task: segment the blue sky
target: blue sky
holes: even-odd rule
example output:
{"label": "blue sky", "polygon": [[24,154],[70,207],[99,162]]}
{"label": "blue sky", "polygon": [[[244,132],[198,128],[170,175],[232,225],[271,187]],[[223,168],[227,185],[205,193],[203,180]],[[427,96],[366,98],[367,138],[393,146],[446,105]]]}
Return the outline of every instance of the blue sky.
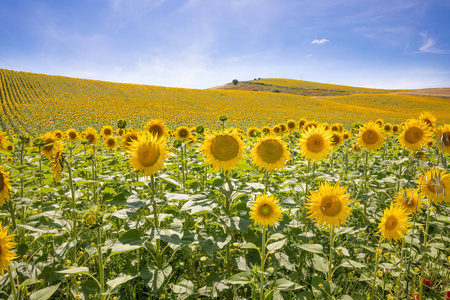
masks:
{"label": "blue sky", "polygon": [[205,88],[226,84],[234,79],[249,80],[256,78],[288,78],[347,85],[382,88],[407,88],[450,87],[450,1],[446,0],[245,0],[149,0],[1,0],[0,5],[0,68],[37,73],[119,82],[190,88]]}

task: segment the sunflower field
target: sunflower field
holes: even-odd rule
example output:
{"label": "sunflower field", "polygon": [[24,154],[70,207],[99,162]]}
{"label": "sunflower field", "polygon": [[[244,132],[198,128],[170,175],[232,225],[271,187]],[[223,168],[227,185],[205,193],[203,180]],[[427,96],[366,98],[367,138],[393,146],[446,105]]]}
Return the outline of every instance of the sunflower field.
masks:
{"label": "sunflower field", "polygon": [[[375,93],[318,99],[329,109],[310,115],[286,111],[295,99],[314,105],[309,97],[284,95],[272,104],[273,115],[259,114],[244,106],[230,110],[232,99],[252,92],[212,91],[191,91],[201,97],[228,93],[221,110],[215,111],[213,101],[203,98],[205,110],[194,106],[184,114],[174,108],[183,100],[144,101],[145,89],[153,94],[178,92],[185,95],[190,91],[143,86],[115,91],[130,97],[118,98],[114,94],[102,99],[100,90],[109,91],[121,84],[75,80],[1,70],[2,78],[10,77],[2,82],[2,127],[0,131],[0,299],[283,299],[450,299],[450,174],[447,169],[450,147],[450,126],[445,106],[433,107],[446,99],[434,98],[428,113],[420,108],[429,98]],[[331,118],[333,109],[337,115],[357,109],[362,117],[343,122]],[[396,96],[406,98],[398,113],[388,111]],[[143,118],[145,109],[161,105],[158,117]],[[169,123],[163,116],[163,110],[179,115]],[[58,93],[68,87],[73,84],[64,101]],[[270,93],[255,93],[264,101],[270,102]],[[90,83],[93,92],[89,98],[85,93]],[[60,79],[61,91],[52,85]],[[89,116],[85,105],[93,110]],[[385,117],[375,119],[378,112]]]}

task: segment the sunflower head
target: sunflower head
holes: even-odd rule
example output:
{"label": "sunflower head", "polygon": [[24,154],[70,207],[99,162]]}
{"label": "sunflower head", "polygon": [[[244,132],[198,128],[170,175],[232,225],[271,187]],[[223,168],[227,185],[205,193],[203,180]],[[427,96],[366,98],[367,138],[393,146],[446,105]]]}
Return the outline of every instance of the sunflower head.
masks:
{"label": "sunflower head", "polygon": [[447,153],[448,155],[450,152],[450,124],[446,124],[444,125],[439,127],[436,132],[437,144],[439,148],[443,153]]}
{"label": "sunflower head", "polygon": [[263,136],[265,136],[270,135],[271,131],[271,129],[269,127],[265,126],[263,128],[262,126],[261,132]]}
{"label": "sunflower head", "polygon": [[394,133],[398,133],[400,129],[400,126],[396,124],[392,125],[392,132]]}
{"label": "sunflower head", "polygon": [[254,127],[249,127],[247,130],[247,136],[250,137],[257,137],[257,136],[259,132],[258,128]]}
{"label": "sunflower head", "polygon": [[319,161],[328,154],[331,149],[331,139],[332,137],[331,132],[325,130],[323,127],[319,126],[320,127],[311,127],[305,131],[300,141],[301,150],[302,156],[303,156],[313,161]]}
{"label": "sunflower head", "polygon": [[297,122],[291,119],[292,120],[288,120],[287,124],[285,125],[287,125],[287,129],[290,131],[292,131],[296,130],[297,126]]}
{"label": "sunflower head", "polygon": [[286,124],[282,123],[281,122],[278,126],[280,127],[282,133],[285,133],[286,132],[288,128]]}
{"label": "sunflower head", "polygon": [[135,171],[142,173],[148,176],[152,175],[162,168],[164,167],[164,160],[168,155],[165,138],[157,138],[157,135],[149,134],[151,133],[147,132],[139,136],[137,140],[132,140],[130,145],[127,151],[130,156],[130,160],[133,167]]}
{"label": "sunflower head", "polygon": [[67,130],[65,134],[65,135],[70,142],[73,142],[77,140],[78,138],[78,134],[76,130],[72,128],[72,129]]}
{"label": "sunflower head", "polygon": [[302,129],[305,125],[307,122],[307,120],[303,118],[301,118],[298,123],[299,130],[300,129]]}
{"label": "sunflower head", "polygon": [[392,124],[388,123],[385,123],[383,127],[384,131],[387,133],[391,132],[392,130]]}
{"label": "sunflower head", "polygon": [[342,134],[340,132],[336,131],[332,131],[332,136],[330,145],[333,147],[337,147],[338,146],[342,143],[344,139]]}
{"label": "sunflower head", "polygon": [[63,153],[64,147],[62,143],[61,142],[57,142],[54,147],[52,163],[52,171],[56,182],[60,182],[61,180],[61,174],[63,167]]}
{"label": "sunflower head", "polygon": [[413,151],[422,149],[422,147],[426,145],[428,141],[430,141],[432,137],[432,132],[425,122],[415,119],[409,119],[405,124],[401,133],[399,137],[399,141],[402,146],[409,149]]}
{"label": "sunflower head", "polygon": [[359,152],[361,151],[361,147],[357,144],[353,144],[352,148],[352,152]]}
{"label": "sunflower head", "polygon": [[276,126],[272,127],[272,132],[275,134],[281,134],[282,132],[281,127],[278,125],[274,125]]}
{"label": "sunflower head", "polygon": [[3,229],[1,220],[0,222],[0,271],[3,278],[4,276],[4,270],[7,270],[11,260],[12,260],[18,257],[15,253],[11,251],[17,244],[18,243],[15,243],[11,242],[13,238],[15,235],[7,235],[9,226],[4,229]]}
{"label": "sunflower head", "polygon": [[237,134],[236,130],[228,130],[221,133],[215,132],[206,135],[204,142],[200,149],[206,158],[206,162],[213,165],[218,170],[222,169],[227,170],[231,170],[243,157],[243,153],[245,148],[245,144]]}
{"label": "sunflower head", "polygon": [[345,130],[344,131],[342,134],[343,139],[346,140],[350,139],[351,137],[351,133],[349,131]]}
{"label": "sunflower head", "polygon": [[417,181],[420,189],[423,195],[428,197],[428,200],[438,203],[442,201],[450,203],[450,175],[446,171],[442,171],[436,167],[425,172]]}
{"label": "sunflower head", "polygon": [[389,241],[394,240],[396,241],[402,238],[406,234],[408,229],[411,225],[409,222],[410,218],[406,212],[405,208],[399,206],[395,206],[391,203],[390,208],[385,208],[383,216],[381,221],[378,226],[379,230],[378,232],[381,232],[383,237]]}
{"label": "sunflower head", "polygon": [[138,139],[138,133],[134,130],[130,130],[126,132],[121,138],[122,147],[126,150],[129,149],[130,146],[133,141]]}
{"label": "sunflower head", "polygon": [[176,135],[179,139],[184,140],[189,140],[191,136],[191,130],[188,128],[184,126],[179,126],[176,131]]}
{"label": "sunflower head", "polygon": [[424,205],[420,198],[420,196],[417,190],[409,189],[405,189],[403,190],[402,190],[396,195],[395,200],[395,206],[398,206],[404,208],[406,213],[413,214],[416,212],[416,206],[417,208],[417,212],[421,213]]}
{"label": "sunflower head", "polygon": [[311,194],[308,198],[309,202],[306,204],[309,214],[308,218],[315,219],[318,225],[334,225],[339,228],[341,223],[346,223],[346,219],[350,212],[350,208],[348,207],[349,199],[349,194],[346,194],[347,187],[340,187],[338,182],[333,186],[326,182],[320,185],[318,191],[311,191]]}
{"label": "sunflower head", "polygon": [[205,130],[204,126],[200,125],[199,124],[196,128],[196,132],[199,134],[203,134]]}
{"label": "sunflower head", "polygon": [[119,119],[117,123],[117,127],[120,129],[124,129],[126,127],[127,123],[125,119]]}
{"label": "sunflower head", "polygon": [[43,141],[44,139],[44,144],[42,148],[42,154],[50,160],[53,153],[54,145],[56,141],[56,139],[54,136],[53,132],[46,132],[42,137]]}
{"label": "sunflower head", "polygon": [[15,147],[14,144],[11,143],[7,145],[5,149],[7,152],[14,152]]}
{"label": "sunflower head", "polygon": [[11,187],[9,183],[8,173],[3,171],[3,170],[0,166],[0,209],[3,205],[5,200],[8,201],[10,198],[9,191],[10,193]]}
{"label": "sunflower head", "polygon": [[314,128],[318,127],[318,123],[315,121],[308,121],[308,123],[307,121],[303,127],[304,132],[305,131],[309,130],[309,129],[314,127]]}
{"label": "sunflower head", "polygon": [[113,137],[107,137],[105,140],[104,144],[106,149],[112,151],[117,148],[117,140]]}
{"label": "sunflower head", "polygon": [[60,140],[64,137],[64,133],[60,130],[59,129],[54,131],[53,132],[54,136],[56,140]]}
{"label": "sunflower head", "polygon": [[381,119],[377,119],[375,122],[378,126],[382,128],[384,125],[384,120]]}
{"label": "sunflower head", "polygon": [[123,128],[119,128],[116,130],[116,134],[119,136],[123,136],[125,134],[125,130]]}
{"label": "sunflower head", "polygon": [[359,128],[359,134],[357,138],[357,141],[360,146],[370,151],[375,151],[379,149],[383,145],[384,141],[384,132],[377,123],[373,122],[367,122],[363,127]]}
{"label": "sunflower head", "polygon": [[419,120],[425,122],[428,127],[433,128],[435,127],[437,120],[437,119],[432,113],[428,112],[422,112],[420,116],[419,115]]}
{"label": "sunflower head", "polygon": [[8,136],[6,132],[0,131],[0,149],[4,149],[8,143]]}
{"label": "sunflower head", "polygon": [[85,139],[88,141],[87,144],[94,145],[96,144],[98,140],[97,137],[97,131],[92,127],[88,127],[84,132]]}
{"label": "sunflower head", "polygon": [[164,121],[163,121],[159,119],[153,119],[146,124],[146,129],[150,134],[155,135],[159,138],[164,137],[167,135],[167,129],[165,125]]}
{"label": "sunflower head", "polygon": [[278,137],[265,137],[259,139],[256,144],[251,151],[250,156],[253,162],[253,164],[260,168],[269,171],[276,169],[283,168],[285,164],[290,158],[290,154],[287,147],[286,143]]}
{"label": "sunflower head", "polygon": [[253,204],[250,209],[250,219],[253,219],[255,223],[264,227],[269,226],[274,226],[281,219],[282,215],[281,206],[278,205],[278,201],[274,195],[267,196],[267,194],[263,194],[257,196]]}
{"label": "sunflower head", "polygon": [[106,138],[113,135],[114,131],[112,127],[110,126],[103,126],[101,129],[101,133],[104,138]]}
{"label": "sunflower head", "polygon": [[102,225],[103,221],[103,216],[101,212],[98,210],[90,209],[84,213],[83,222],[85,226],[91,229],[93,229],[98,227]]}

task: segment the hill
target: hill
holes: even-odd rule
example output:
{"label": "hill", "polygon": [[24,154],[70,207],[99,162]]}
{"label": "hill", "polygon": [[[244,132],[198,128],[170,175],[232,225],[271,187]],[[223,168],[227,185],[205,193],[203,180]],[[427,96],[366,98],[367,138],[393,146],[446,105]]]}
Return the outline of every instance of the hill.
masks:
{"label": "hill", "polygon": [[[363,122],[380,118],[393,123],[400,123],[409,118],[417,117],[422,111],[429,111],[438,117],[438,123],[450,123],[450,104],[448,99],[441,97],[428,97],[394,94],[400,91],[359,88],[285,79],[265,79],[254,81],[251,85],[266,88],[276,87],[281,88],[280,93],[271,91],[223,90],[209,90],[170,88],[147,85],[125,84],[22,72],[0,69],[0,93],[2,117],[0,121],[1,130],[7,130],[11,128],[16,132],[40,133],[57,129],[65,130],[72,128],[83,131],[88,125],[99,129],[104,125],[115,125],[118,119],[125,118],[132,127],[141,128],[150,120],[155,118],[164,119],[169,128],[175,128],[181,125],[190,126],[203,125],[214,129],[219,127],[218,117],[222,115],[228,115],[227,125],[244,129],[250,126],[271,126],[291,119],[298,120],[302,118],[326,122],[340,122],[348,127],[357,122]],[[298,93],[281,92],[287,90],[298,91]],[[323,97],[327,98],[312,98],[311,95]],[[310,93],[308,97],[299,92]]]}

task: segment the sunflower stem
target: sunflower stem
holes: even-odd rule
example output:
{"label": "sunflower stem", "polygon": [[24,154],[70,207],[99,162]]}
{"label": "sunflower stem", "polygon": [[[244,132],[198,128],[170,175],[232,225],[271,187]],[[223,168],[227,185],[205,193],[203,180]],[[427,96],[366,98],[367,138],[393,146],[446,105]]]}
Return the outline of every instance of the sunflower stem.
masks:
{"label": "sunflower stem", "polygon": [[[311,161],[309,158],[308,161],[306,173],[305,193],[305,195],[304,204],[306,204],[307,198],[309,191],[309,182],[310,178],[309,176],[311,165]],[[307,224],[306,223],[307,215],[306,217],[307,211],[306,205],[304,205],[303,205],[303,223]]]}
{"label": "sunflower stem", "polygon": [[185,145],[183,141],[181,144],[181,166],[182,178],[183,192],[187,191],[186,190],[186,186],[185,169],[185,155],[184,151]]}
{"label": "sunflower stem", "polygon": [[335,224],[332,224],[330,227],[330,251],[328,265],[328,281],[331,286],[332,278],[332,264],[333,254],[335,231]]}
{"label": "sunflower stem", "polygon": [[12,226],[14,231],[15,231],[17,226],[16,225],[16,221],[14,209],[14,202],[13,204],[12,200],[10,200],[5,202],[9,203],[8,204],[9,209],[12,221]]}
{"label": "sunflower stem", "polygon": [[375,294],[375,289],[377,273],[379,258],[380,253],[379,253],[381,249],[381,244],[383,239],[381,236],[380,241],[378,247],[376,250],[375,263],[373,275],[372,289],[371,290],[370,300],[373,300],[373,298]]}
{"label": "sunflower stem", "polygon": [[100,225],[97,229],[97,243],[98,265],[100,281],[100,298],[101,300],[105,299],[105,294],[104,296],[105,290],[105,286],[104,269],[102,253],[101,246],[101,229]]}
{"label": "sunflower stem", "polygon": [[[424,243],[423,245],[425,249],[427,248],[428,244],[428,238],[429,222],[429,218],[433,207],[433,203],[431,199],[429,199],[429,207],[427,212],[426,225],[424,233]],[[421,273],[419,285],[420,283],[419,292],[419,299],[421,300],[423,299],[422,294],[423,296],[423,288],[425,261],[425,259],[424,260],[423,258],[421,265],[420,275]],[[424,258],[428,255],[424,252]]]}
{"label": "sunflower stem", "polygon": [[266,170],[265,175],[265,189],[264,193],[267,194],[269,187],[269,174],[268,170]]}
{"label": "sunflower stem", "polygon": [[260,283],[260,300],[263,300],[264,298],[264,278],[265,262],[266,256],[265,252],[266,248],[266,226],[263,226],[262,239],[261,259],[261,264]]}
{"label": "sunflower stem", "polygon": [[[156,202],[156,184],[154,174],[151,175],[152,191],[152,203],[154,216],[154,220],[155,228],[159,228],[159,220],[157,207]],[[160,240],[156,238],[156,262],[158,269],[162,268],[161,256],[160,245]]]}
{"label": "sunflower stem", "polygon": [[[66,163],[68,167],[69,182],[69,186],[71,191],[71,207],[72,227],[71,234],[73,239],[76,241],[77,237],[76,230],[77,225],[75,207],[75,203],[76,199],[72,176],[71,164],[66,160],[64,160]],[[72,252],[72,261],[76,262],[76,242],[75,245]]]}
{"label": "sunflower stem", "polygon": [[10,265],[8,265],[7,268],[8,273],[10,281],[11,288],[13,293],[13,299],[17,300],[20,298],[18,298],[16,289],[14,279],[12,275],[11,268],[10,270]]}

